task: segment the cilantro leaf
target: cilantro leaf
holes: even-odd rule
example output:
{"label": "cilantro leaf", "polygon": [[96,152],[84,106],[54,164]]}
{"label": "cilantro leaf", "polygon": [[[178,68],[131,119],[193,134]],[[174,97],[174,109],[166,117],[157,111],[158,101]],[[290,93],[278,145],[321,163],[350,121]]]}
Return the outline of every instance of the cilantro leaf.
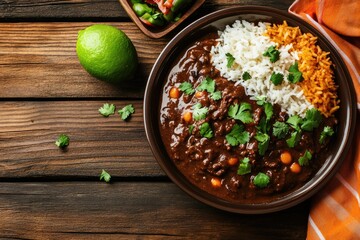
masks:
{"label": "cilantro leaf", "polygon": [[60,134],[58,138],[55,142],[55,145],[59,147],[60,148],[64,148],[68,146],[69,144],[70,139],[67,135],[63,134]]}
{"label": "cilantro leaf", "polygon": [[209,123],[206,122],[202,124],[199,129],[200,130],[200,134],[201,136],[209,139],[213,137],[213,132],[209,124]]}
{"label": "cilantro leaf", "polygon": [[296,83],[301,81],[303,80],[302,73],[299,71],[298,66],[298,62],[295,62],[294,64],[290,66],[289,70],[288,81],[292,83]]}
{"label": "cilantro leaf", "polygon": [[266,101],[266,96],[257,96],[256,98],[257,102],[256,103],[260,106],[264,105]]}
{"label": "cilantro leaf", "polygon": [[298,126],[302,123],[302,119],[299,116],[295,115],[294,115],[290,117],[287,121],[288,124],[293,128],[298,131],[300,130],[300,126]]}
{"label": "cilantro leaf", "polygon": [[189,130],[188,128],[189,131],[189,134],[192,134],[194,127],[194,125],[190,125],[188,126]]}
{"label": "cilantro leaf", "polygon": [[312,154],[307,150],[306,150],[303,156],[301,156],[298,160],[298,161],[301,166],[305,166],[304,165],[306,166],[309,165],[309,162],[312,158]]}
{"label": "cilantro leaf", "polygon": [[240,105],[236,104],[229,106],[228,113],[229,116],[237,120],[239,120],[246,124],[254,122],[253,121],[253,120],[250,110],[251,112],[251,104],[244,102],[239,106]]}
{"label": "cilantro leaf", "polygon": [[270,46],[263,54],[263,56],[270,57],[270,62],[275,63],[278,59],[279,61],[280,53],[276,48],[276,46]]}
{"label": "cilantro leaf", "polygon": [[276,86],[281,84],[283,80],[284,76],[283,74],[279,73],[277,73],[273,72],[270,78],[271,82]]}
{"label": "cilantro leaf", "polygon": [[184,82],[180,84],[179,89],[185,93],[185,94],[190,95],[194,94],[195,90],[193,87],[193,85],[189,82]]}
{"label": "cilantro leaf", "polygon": [[283,139],[285,137],[289,130],[289,126],[286,123],[277,121],[277,122],[274,123],[273,128],[273,135],[278,138],[281,139]]}
{"label": "cilantro leaf", "polygon": [[260,188],[264,188],[265,187],[269,184],[270,180],[270,177],[264,173],[260,172],[253,178],[253,181],[254,185]]}
{"label": "cilantro leaf", "polygon": [[268,134],[260,132],[257,132],[256,136],[255,134],[255,138],[258,142],[258,146],[259,154],[262,156],[264,156],[265,153],[268,148],[270,140],[270,138]]}
{"label": "cilantro leaf", "polygon": [[98,109],[99,113],[105,117],[109,117],[107,116],[112,115],[115,113],[115,105],[113,104],[106,103],[100,108]]}
{"label": "cilantro leaf", "polygon": [[319,140],[320,144],[324,144],[323,143],[326,137],[329,137],[333,135],[334,134],[334,130],[330,127],[329,126],[325,126],[323,130],[320,135],[320,139]]}
{"label": "cilantro leaf", "polygon": [[124,120],[125,120],[135,112],[135,110],[132,104],[128,104],[130,105],[127,105],[118,111],[118,112],[121,116],[121,119]]}
{"label": "cilantro leaf", "polygon": [[248,142],[250,140],[250,136],[249,132],[245,131],[243,126],[241,125],[235,124],[230,132],[225,137],[228,143],[232,146],[236,146],[240,144],[244,144]]}
{"label": "cilantro leaf", "polygon": [[217,91],[212,93],[211,92],[210,96],[212,99],[216,101],[221,99],[222,98],[222,94],[221,91]]}
{"label": "cilantro leaf", "polygon": [[301,131],[294,131],[291,135],[289,139],[286,140],[288,146],[292,148],[296,146],[300,140],[301,135]]}
{"label": "cilantro leaf", "polygon": [[264,133],[267,133],[269,129],[270,125],[269,126],[268,122],[265,117],[262,117],[259,122],[258,126],[256,128],[260,131]]}
{"label": "cilantro leaf", "polygon": [[201,107],[203,106],[199,103],[198,103],[193,106],[193,116],[194,120],[198,121],[206,118],[206,116],[208,112],[208,108],[206,107]]}
{"label": "cilantro leaf", "polygon": [[267,102],[264,105],[265,114],[266,116],[266,120],[269,121],[273,115],[273,107],[271,103]]}
{"label": "cilantro leaf", "polygon": [[232,54],[228,53],[226,53],[227,63],[227,68],[231,68],[231,67],[233,64],[235,60],[235,59]]}
{"label": "cilantro leaf", "polygon": [[215,90],[215,81],[212,79],[208,77],[206,77],[206,79],[201,82],[197,88],[198,91],[205,91],[205,90],[210,93],[213,93]]}
{"label": "cilantro leaf", "polygon": [[252,78],[250,74],[248,72],[244,72],[242,75],[242,79],[245,81],[251,79]]}
{"label": "cilantro leaf", "polygon": [[318,127],[322,119],[321,113],[316,109],[314,107],[306,112],[306,115],[304,120],[301,126],[302,129],[306,131],[312,131],[313,129]]}
{"label": "cilantro leaf", "polygon": [[250,159],[246,157],[247,158],[242,159],[238,167],[237,174],[240,175],[244,175],[251,172],[251,168]]}
{"label": "cilantro leaf", "polygon": [[103,180],[107,183],[109,183],[111,179],[111,175],[103,169],[100,175],[100,180]]}

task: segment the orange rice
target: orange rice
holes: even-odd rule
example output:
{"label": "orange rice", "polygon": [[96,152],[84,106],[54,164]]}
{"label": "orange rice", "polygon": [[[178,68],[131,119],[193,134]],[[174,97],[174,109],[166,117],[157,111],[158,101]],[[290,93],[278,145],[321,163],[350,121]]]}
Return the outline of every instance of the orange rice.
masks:
{"label": "orange rice", "polygon": [[332,68],[333,64],[328,55],[331,53],[323,51],[316,43],[318,38],[309,33],[302,34],[299,27],[289,27],[285,21],[280,25],[273,24],[273,25],[267,27],[266,35],[269,36],[272,41],[277,43],[280,45],[285,45],[292,44],[292,50],[297,51],[299,55],[298,67],[301,72],[304,80],[298,83],[302,89],[307,100],[326,117],[332,116],[333,114],[339,107],[340,100],[338,99],[337,92],[338,87],[335,83],[334,78],[334,74]]}

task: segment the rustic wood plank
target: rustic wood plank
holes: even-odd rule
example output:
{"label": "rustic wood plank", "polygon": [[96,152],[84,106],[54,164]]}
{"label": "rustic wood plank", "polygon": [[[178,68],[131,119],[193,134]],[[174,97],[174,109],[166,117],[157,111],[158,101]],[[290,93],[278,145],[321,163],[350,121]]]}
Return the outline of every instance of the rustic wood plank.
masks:
{"label": "rustic wood plank", "polygon": [[85,97],[111,97],[142,98],[147,78],[153,64],[161,51],[167,42],[168,39],[154,40],[147,37],[132,23],[109,23],[123,30],[131,39],[136,47],[140,62],[138,74],[135,80],[116,86],[100,81],[90,76],[81,66],[78,60],[75,49],[77,36],[78,31],[94,23],[89,22],[84,23],[0,23],[0,77],[2,85],[0,89],[0,98],[39,98],[60,97],[64,98]]}
{"label": "rustic wood plank", "polygon": [[301,204],[293,208],[276,213],[261,215],[241,215],[224,212],[204,205],[191,198],[171,183],[153,182],[116,182],[112,184],[97,182],[8,183],[2,182],[0,186],[0,238],[52,239],[56,238],[75,239],[120,239],[148,238],[205,239],[305,239],[308,208],[308,203]]}
{"label": "rustic wood plank", "polygon": [[[88,18],[97,19],[120,20],[129,19],[117,0],[42,0],[38,1],[26,0],[5,0],[0,3],[0,20],[5,21],[11,21],[20,20],[24,21],[28,20],[37,21],[41,20],[64,21],[71,19],[74,20],[82,20]],[[222,0],[207,0],[199,14],[201,15],[226,7],[237,5],[253,5],[270,6],[285,10],[289,7],[293,0]]]}
{"label": "rustic wood plank", "polygon": [[[0,178],[43,177],[66,177],[70,179],[78,177],[97,177],[102,168],[108,169],[114,176],[122,177],[145,176],[152,177],[165,176],[153,156],[147,141],[143,125],[142,104],[140,100],[135,101],[131,100],[119,101],[110,100],[106,102],[115,104],[118,110],[131,102],[135,108],[135,112],[129,121],[122,121],[117,113],[107,118],[100,115],[97,111],[106,101],[38,101],[0,102]],[[66,151],[61,151],[54,143],[61,132],[67,134],[70,138],[70,144]]]}

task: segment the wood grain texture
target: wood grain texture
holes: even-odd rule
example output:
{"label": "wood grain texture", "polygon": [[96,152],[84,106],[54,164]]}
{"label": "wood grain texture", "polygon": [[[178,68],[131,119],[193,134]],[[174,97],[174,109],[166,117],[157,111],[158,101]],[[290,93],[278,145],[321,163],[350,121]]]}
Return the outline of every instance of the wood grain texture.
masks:
{"label": "wood grain texture", "polygon": [[[43,177],[65,177],[69,178],[84,177],[97,177],[102,168],[111,170],[113,177],[136,177],[143,176],[150,177],[165,176],[153,156],[147,141],[143,124],[142,107],[142,101],[113,101],[108,101],[117,107],[116,114],[105,118],[99,114],[98,109],[103,105],[104,101],[52,101],[0,102],[0,178]],[[129,103],[134,105],[135,112],[129,121],[122,121],[117,111]],[[70,146],[64,151],[60,150],[54,143],[58,136],[63,133],[67,134],[70,138]]]}
{"label": "wood grain texture", "polygon": [[224,212],[204,205],[189,197],[172,183],[156,182],[117,182],[110,184],[99,182],[54,182],[50,183],[0,183],[0,238],[51,239],[103,239],[132,239],[136,238],[175,239],[276,239],[305,239],[307,218],[308,204],[306,203],[281,212],[263,215],[241,215]]}
{"label": "wood grain texture", "polygon": [[103,97],[142,98],[147,78],[154,62],[167,42],[167,39],[156,40],[148,38],[136,27],[134,23],[110,23],[124,31],[129,37],[136,47],[140,63],[136,78],[135,80],[116,86],[100,81],[92,77],[83,69],[78,60],[76,53],[76,41],[78,31],[94,23],[87,22],[85,23],[0,23],[0,77],[1,81],[0,98],[60,98]]}
{"label": "wood grain texture", "polygon": [[[20,21],[42,21],[46,20],[59,21],[79,20],[86,21],[90,18],[95,19],[110,19],[115,21],[126,20],[130,21],[125,11],[123,10],[118,1],[114,0],[41,0],[37,1],[29,0],[2,0],[0,3],[0,21]],[[270,6],[286,10],[293,1],[294,0],[211,0],[207,0],[202,9],[201,14],[207,13],[226,7],[236,5],[253,5]]]}

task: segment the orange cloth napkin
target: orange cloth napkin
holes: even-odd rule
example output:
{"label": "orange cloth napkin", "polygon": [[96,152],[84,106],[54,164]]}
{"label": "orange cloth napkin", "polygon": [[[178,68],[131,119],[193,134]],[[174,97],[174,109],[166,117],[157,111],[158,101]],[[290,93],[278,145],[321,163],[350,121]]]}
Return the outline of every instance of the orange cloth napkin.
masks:
{"label": "orange cloth napkin", "polygon": [[[307,240],[320,239],[339,239],[343,240],[352,239],[360,239],[360,130],[360,117],[358,117],[355,135],[351,149],[339,172],[335,176],[313,199],[308,221]],[[357,96],[357,103],[358,111],[360,108],[360,0],[297,0],[289,7],[289,12],[305,20],[315,27],[329,39],[341,55],[347,66],[351,75]]]}

